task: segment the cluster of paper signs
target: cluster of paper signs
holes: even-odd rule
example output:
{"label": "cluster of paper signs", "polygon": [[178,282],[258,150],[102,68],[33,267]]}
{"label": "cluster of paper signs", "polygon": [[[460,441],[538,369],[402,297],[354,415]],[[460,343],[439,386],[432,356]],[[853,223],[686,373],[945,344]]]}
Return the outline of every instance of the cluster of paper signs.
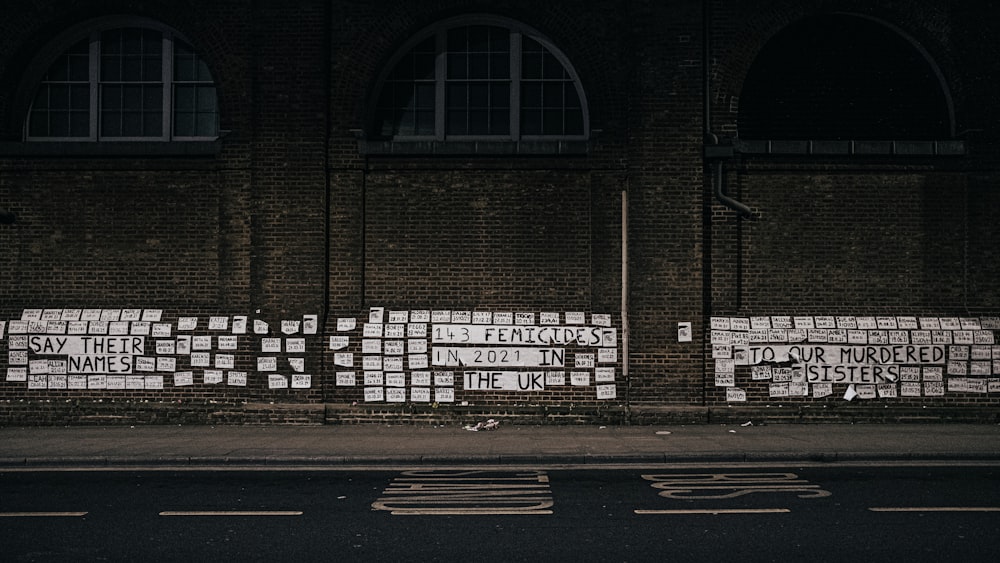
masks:
{"label": "cluster of paper signs", "polygon": [[[199,384],[247,387],[256,372],[265,376],[268,389],[307,389],[312,387],[312,376],[306,372],[305,358],[307,337],[318,333],[318,315],[305,315],[300,319],[282,319],[275,332],[267,321],[246,316],[179,316],[174,323],[165,320],[161,309],[25,309],[19,319],[0,322],[0,339],[7,340],[6,382],[23,382],[31,390],[162,390],[166,387],[184,388]],[[260,341],[258,350],[250,340]]]}
{"label": "cluster of paper signs", "polygon": [[1000,393],[1000,349],[994,333],[1000,329],[1000,317],[936,317],[772,316],[768,317],[712,317],[709,337],[717,387],[725,387],[727,400],[731,402],[746,402],[748,394],[745,384],[737,385],[737,366],[748,366],[750,384],[766,385],[766,398],[804,397],[823,398],[835,395],[835,385],[845,385],[844,400],[907,397],[935,397],[950,393]]}

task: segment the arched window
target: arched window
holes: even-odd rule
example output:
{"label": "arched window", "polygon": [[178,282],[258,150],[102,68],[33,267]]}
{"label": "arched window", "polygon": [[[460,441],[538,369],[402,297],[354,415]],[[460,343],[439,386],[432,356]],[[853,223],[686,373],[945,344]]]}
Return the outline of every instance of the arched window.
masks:
{"label": "arched window", "polygon": [[565,57],[548,41],[536,32],[508,20],[481,17],[451,20],[419,34],[396,55],[379,85],[368,137],[383,140],[420,140],[445,141],[478,139],[518,141],[523,140],[581,140],[587,138],[589,129],[586,101],[579,79]]}
{"label": "arched window", "polygon": [[25,138],[29,141],[137,141],[214,140],[219,132],[216,87],[207,66],[190,45],[172,31],[148,21],[122,23],[118,21],[102,26],[91,26],[71,38],[71,45],[54,58],[35,90],[25,124]]}
{"label": "arched window", "polygon": [[952,124],[949,101],[944,83],[929,59],[917,44],[889,26],[868,18],[845,14],[829,14],[803,20],[778,33],[764,46],[751,66],[741,92],[738,122],[739,136],[744,139],[891,140],[941,140],[950,138]]}

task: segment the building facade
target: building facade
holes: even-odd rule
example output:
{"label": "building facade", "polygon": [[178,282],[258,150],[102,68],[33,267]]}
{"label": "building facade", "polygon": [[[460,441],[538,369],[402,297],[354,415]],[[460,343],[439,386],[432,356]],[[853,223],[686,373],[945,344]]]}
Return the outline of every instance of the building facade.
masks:
{"label": "building facade", "polygon": [[996,87],[998,50],[988,26],[999,10],[989,2],[879,1],[617,1],[613,2],[246,0],[199,2],[49,0],[6,6],[0,43],[0,415],[3,424],[466,421],[489,417],[515,421],[632,423],[721,421],[996,420],[1000,401],[1000,243]]}

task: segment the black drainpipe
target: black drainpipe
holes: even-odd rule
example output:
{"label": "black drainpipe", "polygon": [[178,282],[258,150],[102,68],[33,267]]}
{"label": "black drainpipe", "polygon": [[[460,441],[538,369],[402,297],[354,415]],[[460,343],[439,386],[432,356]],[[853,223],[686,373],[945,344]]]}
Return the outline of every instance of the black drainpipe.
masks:
{"label": "black drainpipe", "polygon": [[704,156],[707,172],[711,178],[714,196],[725,206],[739,213],[742,218],[754,219],[754,213],[749,207],[726,194],[723,161],[730,159],[734,156],[733,146],[720,144],[719,137],[712,132],[711,109],[711,0],[703,0],[703,54],[702,58],[703,68],[703,132]]}

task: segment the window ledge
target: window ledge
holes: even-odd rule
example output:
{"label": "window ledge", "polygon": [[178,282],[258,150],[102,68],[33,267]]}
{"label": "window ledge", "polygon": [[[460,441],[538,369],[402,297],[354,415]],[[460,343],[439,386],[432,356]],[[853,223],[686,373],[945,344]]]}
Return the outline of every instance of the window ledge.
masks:
{"label": "window ledge", "polygon": [[740,140],[735,141],[733,147],[737,153],[752,155],[777,155],[850,156],[963,156],[967,154],[966,141],[959,140],[927,141],[879,140]]}
{"label": "window ledge", "polygon": [[367,155],[388,155],[453,156],[541,156],[564,155],[585,155],[589,153],[590,145],[586,140],[536,141],[368,141],[360,140],[359,151]]}
{"label": "window ledge", "polygon": [[144,141],[78,142],[68,141],[0,142],[0,157],[64,157],[68,158],[85,157],[162,157],[185,156],[215,156],[221,152],[222,144],[220,139],[211,141],[172,141],[168,142]]}

